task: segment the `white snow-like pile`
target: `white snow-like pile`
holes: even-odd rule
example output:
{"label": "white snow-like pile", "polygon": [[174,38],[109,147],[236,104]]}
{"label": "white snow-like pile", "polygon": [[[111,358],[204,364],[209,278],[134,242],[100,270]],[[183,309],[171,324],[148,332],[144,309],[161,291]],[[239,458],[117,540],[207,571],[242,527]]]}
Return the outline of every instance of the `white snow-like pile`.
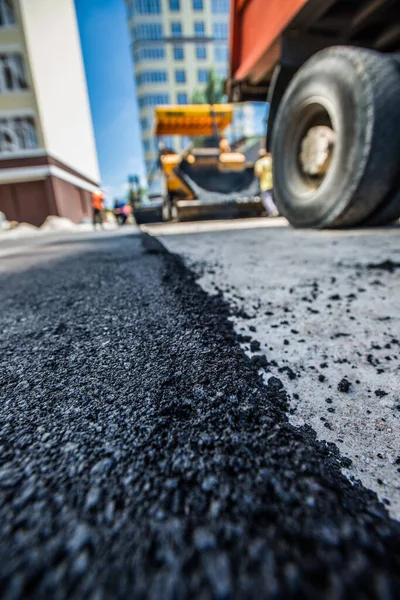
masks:
{"label": "white snow-like pile", "polygon": [[51,215],[46,218],[44,222],[40,227],[41,231],[50,231],[54,232],[61,231],[76,231],[79,227],[73,221],[67,218],[63,217],[55,216]]}

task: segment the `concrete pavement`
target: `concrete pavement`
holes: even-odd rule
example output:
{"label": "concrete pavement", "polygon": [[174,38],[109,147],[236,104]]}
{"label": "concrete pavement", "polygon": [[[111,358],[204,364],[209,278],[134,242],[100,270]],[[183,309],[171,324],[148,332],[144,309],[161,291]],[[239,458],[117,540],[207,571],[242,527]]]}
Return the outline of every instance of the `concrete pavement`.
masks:
{"label": "concrete pavement", "polygon": [[[400,518],[400,306],[399,302],[400,228],[339,231],[299,231],[288,227],[283,219],[249,219],[251,220],[172,224],[146,227],[172,252],[178,253],[195,272],[203,289],[210,293],[221,292],[232,308],[235,330],[244,337],[242,346],[248,354],[265,356],[268,363],[263,371],[266,382],[271,375],[280,376],[291,398],[289,413],[291,423],[296,426],[308,424],[316,431],[319,439],[335,443],[349,460],[345,473],[351,480],[358,479],[378,494],[393,516]],[[343,379],[349,382],[348,391],[341,389]]]}

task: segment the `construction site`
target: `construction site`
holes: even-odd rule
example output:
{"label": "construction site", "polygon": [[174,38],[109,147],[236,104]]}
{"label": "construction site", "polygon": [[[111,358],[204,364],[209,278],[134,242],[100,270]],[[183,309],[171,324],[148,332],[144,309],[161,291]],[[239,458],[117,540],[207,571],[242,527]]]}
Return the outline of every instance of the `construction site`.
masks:
{"label": "construction site", "polygon": [[[220,48],[224,27],[210,27],[228,7],[224,2],[127,2],[133,44],[146,172],[150,193],[141,197],[141,177],[134,169],[129,177],[126,202],[107,206],[94,162],[75,172],[41,154],[29,168],[6,163],[0,194],[0,292],[0,522],[0,599],[261,600],[397,600],[400,596],[400,336],[400,102],[400,14],[397,0],[233,0],[229,7],[229,63],[222,102],[178,102],[160,91],[150,109],[144,100],[147,82],[140,68],[145,55],[161,61],[167,52],[186,65],[192,46],[204,62],[210,47]],[[261,136],[242,135],[235,126],[235,111],[255,102],[262,103],[265,129]],[[11,226],[10,206],[27,210],[41,189],[48,191],[46,206],[58,206],[45,220],[33,209],[25,226]],[[51,155],[58,142],[44,116],[43,95],[38,92],[39,135]],[[27,1],[20,0],[26,39],[42,30]],[[80,99],[84,143],[90,151],[92,136]],[[161,40],[155,25],[160,14],[171,27]],[[18,179],[34,174],[34,194]],[[178,26],[179,14],[184,24],[196,25],[194,37]],[[55,17],[53,1],[35,0],[48,10]],[[213,36],[199,25],[199,13]],[[173,84],[159,76],[154,85]]]}

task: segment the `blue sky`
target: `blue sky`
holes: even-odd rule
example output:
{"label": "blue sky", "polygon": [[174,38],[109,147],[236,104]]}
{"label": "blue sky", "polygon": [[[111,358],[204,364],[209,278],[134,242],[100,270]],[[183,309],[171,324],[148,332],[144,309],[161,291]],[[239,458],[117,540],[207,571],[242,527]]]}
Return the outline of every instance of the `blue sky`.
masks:
{"label": "blue sky", "polygon": [[130,51],[130,44],[123,0],[75,0],[88,85],[102,184],[108,200],[126,193],[128,175],[137,173],[144,177],[144,168],[142,148],[139,130],[138,116]]}

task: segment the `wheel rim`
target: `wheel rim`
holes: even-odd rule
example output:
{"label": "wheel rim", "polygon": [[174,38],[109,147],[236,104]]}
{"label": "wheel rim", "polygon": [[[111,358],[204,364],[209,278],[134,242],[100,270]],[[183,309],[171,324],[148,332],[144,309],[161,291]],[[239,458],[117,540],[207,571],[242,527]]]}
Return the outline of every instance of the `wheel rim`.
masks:
{"label": "wheel rim", "polygon": [[337,144],[337,131],[330,111],[325,99],[309,98],[301,105],[289,124],[284,142],[284,159],[287,169],[290,174],[290,180],[293,193],[307,201],[322,186],[329,174],[333,163]]}
{"label": "wheel rim", "polygon": [[332,128],[327,126],[319,125],[310,128],[301,143],[301,147],[299,159],[302,172],[305,177],[312,178],[322,178],[327,172],[331,163],[336,139],[336,135]]}

